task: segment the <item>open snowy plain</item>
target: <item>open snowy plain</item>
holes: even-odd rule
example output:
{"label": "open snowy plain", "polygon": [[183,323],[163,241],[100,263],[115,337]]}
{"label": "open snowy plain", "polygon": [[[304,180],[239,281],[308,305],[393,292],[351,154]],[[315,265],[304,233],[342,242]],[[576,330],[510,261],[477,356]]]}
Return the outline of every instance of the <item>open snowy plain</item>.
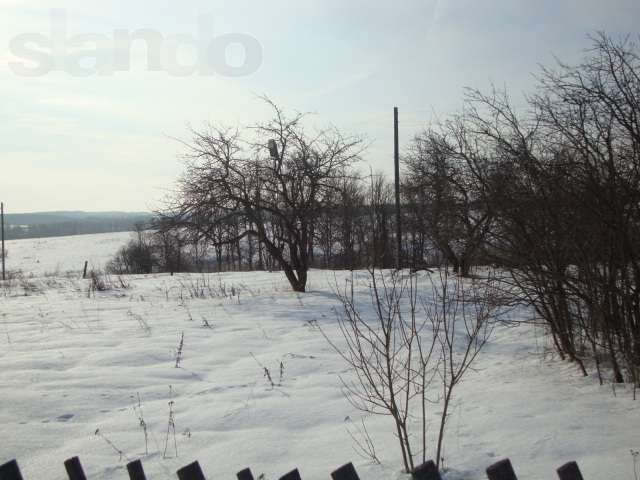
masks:
{"label": "open snowy plain", "polygon": [[[90,479],[127,479],[125,464],[141,457],[149,479],[175,479],[175,470],[197,459],[209,479],[231,479],[246,466],[272,480],[298,466],[304,480],[327,479],[333,469],[352,460],[363,480],[392,480],[404,477],[390,417],[369,417],[366,424],[382,464],[378,465],[355,454],[351,437],[362,417],[342,395],[340,376],[348,378],[349,371],[318,330],[317,325],[339,342],[332,285],[345,281],[346,273],[312,271],[308,294],[291,293],[281,273],[253,273],[157,275],[112,278],[118,289],[88,295],[88,282],[79,277],[85,259],[98,268],[129,238],[127,233],[7,242],[9,270],[22,269],[24,277],[4,284],[0,289],[0,402],[0,464],[17,457],[26,479],[65,479],[63,460],[78,454]],[[583,378],[571,364],[563,364],[551,353],[542,328],[525,324],[518,326],[498,325],[488,345],[457,391],[445,441],[445,465],[448,479],[483,479],[485,467],[508,456],[521,479],[555,478],[555,468],[570,460],[578,461],[586,480],[635,479],[631,450],[640,450],[640,403],[632,400],[630,390],[599,386],[595,378]],[[508,313],[510,320],[531,320],[530,312],[524,308]],[[367,295],[366,275],[356,273],[356,289]],[[430,434],[435,435],[438,406],[434,404]]]}

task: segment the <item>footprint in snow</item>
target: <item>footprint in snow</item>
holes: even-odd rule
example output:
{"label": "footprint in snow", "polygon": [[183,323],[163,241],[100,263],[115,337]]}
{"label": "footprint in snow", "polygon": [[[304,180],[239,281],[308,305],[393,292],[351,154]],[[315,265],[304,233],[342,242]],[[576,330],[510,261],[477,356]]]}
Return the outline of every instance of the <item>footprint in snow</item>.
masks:
{"label": "footprint in snow", "polygon": [[66,422],[70,420],[74,417],[74,414],[63,414],[65,415],[58,416],[56,419],[56,421],[61,422]]}

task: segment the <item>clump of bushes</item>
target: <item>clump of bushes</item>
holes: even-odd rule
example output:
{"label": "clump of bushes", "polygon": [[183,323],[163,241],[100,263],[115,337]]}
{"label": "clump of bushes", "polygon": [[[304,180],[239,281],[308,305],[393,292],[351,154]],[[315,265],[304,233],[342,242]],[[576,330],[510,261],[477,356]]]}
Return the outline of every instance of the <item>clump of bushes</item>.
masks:
{"label": "clump of bushes", "polygon": [[143,226],[137,226],[134,236],[126,245],[122,247],[108,263],[106,267],[107,272],[118,275],[129,274],[149,274],[155,272],[188,272],[194,270],[191,256],[185,251],[186,241],[180,232],[151,231],[145,230]]}
{"label": "clump of bushes", "polygon": [[108,272],[116,274],[148,274],[153,272],[154,260],[151,247],[147,242],[131,239],[126,245],[119,249],[113,259],[109,261],[106,267]]}

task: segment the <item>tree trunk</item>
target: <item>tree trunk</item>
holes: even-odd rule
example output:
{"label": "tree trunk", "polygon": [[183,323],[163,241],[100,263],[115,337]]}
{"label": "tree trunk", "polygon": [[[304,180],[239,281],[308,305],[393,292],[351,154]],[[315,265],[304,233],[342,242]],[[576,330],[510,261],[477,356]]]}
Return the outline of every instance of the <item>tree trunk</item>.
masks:
{"label": "tree trunk", "polygon": [[296,292],[305,293],[306,289],[306,285],[307,277],[306,272],[302,272],[301,278],[299,278],[293,268],[287,264],[280,263],[288,280],[292,288]]}

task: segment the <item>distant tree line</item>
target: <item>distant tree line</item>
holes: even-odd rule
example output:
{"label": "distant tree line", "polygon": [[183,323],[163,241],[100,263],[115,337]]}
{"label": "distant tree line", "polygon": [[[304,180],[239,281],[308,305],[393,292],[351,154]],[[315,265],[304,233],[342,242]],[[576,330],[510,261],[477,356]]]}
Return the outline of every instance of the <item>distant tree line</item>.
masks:
{"label": "distant tree line", "polygon": [[[617,382],[640,383],[640,58],[637,44],[627,38],[617,41],[600,33],[580,65],[562,64],[539,71],[537,88],[527,95],[525,108],[515,108],[506,91],[467,91],[462,111],[417,133],[404,159],[402,195],[402,266],[417,269],[432,265],[449,266],[461,276],[471,276],[475,267],[490,265],[503,270],[503,291],[512,301],[529,303],[548,327],[558,355],[576,363],[586,376],[592,365],[603,382],[603,364]],[[273,104],[274,120],[245,131],[216,128],[195,132],[176,194],[154,223],[157,262],[176,270],[283,270],[295,291],[305,291],[308,268],[354,269],[368,267],[391,268],[395,264],[392,184],[380,175],[360,175],[354,168],[363,148],[360,139],[344,137],[333,128],[311,135],[302,128],[302,116],[287,117]],[[166,253],[179,256],[180,262],[162,257]]]}
{"label": "distant tree line", "polygon": [[90,214],[78,212],[62,213],[22,214],[16,214],[6,215],[5,236],[6,240],[52,237],[117,232],[132,231],[136,223],[147,221],[151,218],[151,214]]}

